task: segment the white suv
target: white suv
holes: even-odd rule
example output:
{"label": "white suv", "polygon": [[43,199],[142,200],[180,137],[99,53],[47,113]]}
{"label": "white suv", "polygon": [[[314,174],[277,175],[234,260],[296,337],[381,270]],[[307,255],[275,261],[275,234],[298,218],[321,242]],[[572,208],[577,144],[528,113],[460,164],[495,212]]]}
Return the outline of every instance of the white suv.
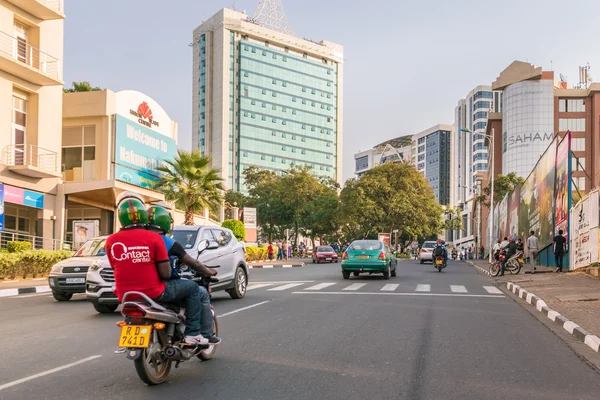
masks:
{"label": "white suv", "polygon": [[[248,272],[243,245],[235,238],[229,229],[219,227],[201,226],[175,226],[171,236],[182,245],[191,257],[196,258],[208,267],[219,266],[217,270],[219,282],[211,285],[211,292],[225,290],[233,299],[242,299],[245,295],[248,282]],[[86,292],[87,298],[99,313],[113,313],[119,305],[118,299],[114,293],[114,275],[106,257],[102,257],[91,265],[88,271],[86,281]],[[205,250],[198,259],[198,245],[205,240],[218,244],[218,248]]]}

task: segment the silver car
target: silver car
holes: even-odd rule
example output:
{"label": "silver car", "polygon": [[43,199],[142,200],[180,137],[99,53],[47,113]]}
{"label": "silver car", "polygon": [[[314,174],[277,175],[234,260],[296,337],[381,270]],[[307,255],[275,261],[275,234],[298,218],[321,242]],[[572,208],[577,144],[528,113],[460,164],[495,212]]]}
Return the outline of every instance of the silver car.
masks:
{"label": "silver car", "polygon": [[[245,296],[248,282],[248,271],[243,244],[237,240],[229,229],[219,227],[201,226],[176,226],[172,233],[172,237],[183,246],[188,254],[193,258],[197,258],[207,266],[219,266],[217,278],[219,282],[211,285],[211,292],[225,290],[233,299],[240,299]],[[113,313],[119,305],[117,297],[114,293],[114,274],[107,258],[103,257],[92,264],[87,274],[86,283],[86,290],[87,300],[91,302],[98,313]],[[214,248],[205,250],[198,258],[198,248],[201,242],[209,239]]]}
{"label": "silver car", "polygon": [[419,258],[420,264],[422,264],[426,261],[433,261],[433,250],[435,247],[437,242],[435,241],[425,241],[421,247],[420,251],[419,252]]}

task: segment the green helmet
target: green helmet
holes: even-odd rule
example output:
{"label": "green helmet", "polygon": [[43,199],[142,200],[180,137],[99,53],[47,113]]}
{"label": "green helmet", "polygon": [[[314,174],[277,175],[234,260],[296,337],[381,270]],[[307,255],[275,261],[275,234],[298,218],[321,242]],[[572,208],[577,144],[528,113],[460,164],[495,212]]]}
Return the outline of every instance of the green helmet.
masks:
{"label": "green helmet", "polygon": [[142,198],[138,194],[131,192],[126,192],[118,197],[117,204],[118,204],[117,209],[118,217],[122,227],[124,228],[129,226],[148,223],[148,216],[145,205]]}
{"label": "green helmet", "polygon": [[163,234],[167,234],[172,230],[173,219],[168,209],[163,206],[159,205],[153,205],[147,209],[148,219],[148,224],[150,228],[156,229],[162,231]]}

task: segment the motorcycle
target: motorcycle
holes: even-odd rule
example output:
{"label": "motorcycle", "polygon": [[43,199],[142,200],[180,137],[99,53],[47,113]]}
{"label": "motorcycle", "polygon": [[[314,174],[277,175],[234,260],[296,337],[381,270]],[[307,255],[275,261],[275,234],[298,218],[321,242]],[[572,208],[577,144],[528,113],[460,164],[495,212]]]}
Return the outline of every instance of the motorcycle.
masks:
{"label": "motorcycle", "polygon": [[441,272],[446,266],[446,261],[444,256],[436,256],[434,263],[434,267],[438,269],[438,272]]}
{"label": "motorcycle", "polygon": [[[137,374],[142,381],[149,385],[161,384],[167,380],[173,361],[176,369],[182,361],[187,361],[195,357],[205,361],[210,360],[215,355],[216,345],[189,345],[183,342],[185,327],[185,308],[174,304],[159,304],[141,292],[126,292],[123,297],[122,315],[126,318],[116,324],[122,329],[119,338],[119,347],[126,349],[127,358],[133,361]],[[189,279],[204,287],[210,292],[210,285],[219,281],[217,278],[204,276],[197,273],[188,271],[184,265],[178,265],[177,269],[182,279]],[[218,324],[217,317],[211,304],[211,310],[213,321],[213,333],[218,336]],[[199,254],[210,246],[208,240],[200,245]],[[133,296],[137,299],[127,300]],[[217,266],[208,268],[220,268]]]}
{"label": "motorcycle", "polygon": [[[512,256],[506,263],[505,267],[505,271],[509,272],[512,274],[518,275],[524,263],[523,254],[522,252],[518,252]],[[491,276],[495,277],[499,275],[502,267],[502,263],[506,258],[505,252],[497,252],[496,255],[495,260],[490,266],[489,271]]]}
{"label": "motorcycle", "polygon": [[456,261],[458,256],[457,252],[453,251],[452,254],[452,258],[455,262]]}

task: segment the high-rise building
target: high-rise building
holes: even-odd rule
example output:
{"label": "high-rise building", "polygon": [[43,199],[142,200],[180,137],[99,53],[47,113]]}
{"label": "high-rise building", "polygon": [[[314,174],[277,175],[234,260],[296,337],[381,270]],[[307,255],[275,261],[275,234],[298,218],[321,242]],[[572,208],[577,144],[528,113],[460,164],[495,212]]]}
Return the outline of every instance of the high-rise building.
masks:
{"label": "high-rise building", "polygon": [[[459,100],[455,110],[455,121],[456,141],[452,152],[456,157],[456,161],[453,166],[455,183],[453,189],[453,204],[461,209],[464,230],[454,232],[454,244],[463,247],[469,247],[475,244],[475,239],[478,233],[477,228],[472,222],[477,221],[477,217],[474,213],[475,209],[474,201],[481,188],[481,171],[488,171],[488,150],[485,144],[485,134],[488,118],[490,112],[500,112],[502,101],[502,92],[495,91],[488,85],[481,85],[472,89],[465,98]],[[462,131],[462,129],[468,130],[472,133]]]}
{"label": "high-rise building", "polygon": [[212,157],[213,167],[221,169],[225,188],[237,191],[245,191],[243,169],[254,166],[274,171],[286,170],[290,165],[309,165],[317,175],[330,177],[342,184],[343,47],[339,45],[324,41],[316,42],[294,36],[289,29],[266,29],[278,24],[268,24],[260,15],[250,19],[247,14],[223,8],[193,31],[193,122],[192,147]]}
{"label": "high-rise building", "polygon": [[378,165],[391,162],[395,162],[412,161],[412,135],[406,135],[383,142],[371,149],[355,154],[355,174],[360,177],[368,170]]}
{"label": "high-rise building", "polygon": [[454,178],[451,172],[452,157],[451,146],[454,135],[454,127],[451,125],[439,124],[419,133],[415,134],[412,138],[413,146],[413,162],[417,169],[428,179],[436,197],[436,201],[440,204],[445,205],[451,205],[451,189]]}

